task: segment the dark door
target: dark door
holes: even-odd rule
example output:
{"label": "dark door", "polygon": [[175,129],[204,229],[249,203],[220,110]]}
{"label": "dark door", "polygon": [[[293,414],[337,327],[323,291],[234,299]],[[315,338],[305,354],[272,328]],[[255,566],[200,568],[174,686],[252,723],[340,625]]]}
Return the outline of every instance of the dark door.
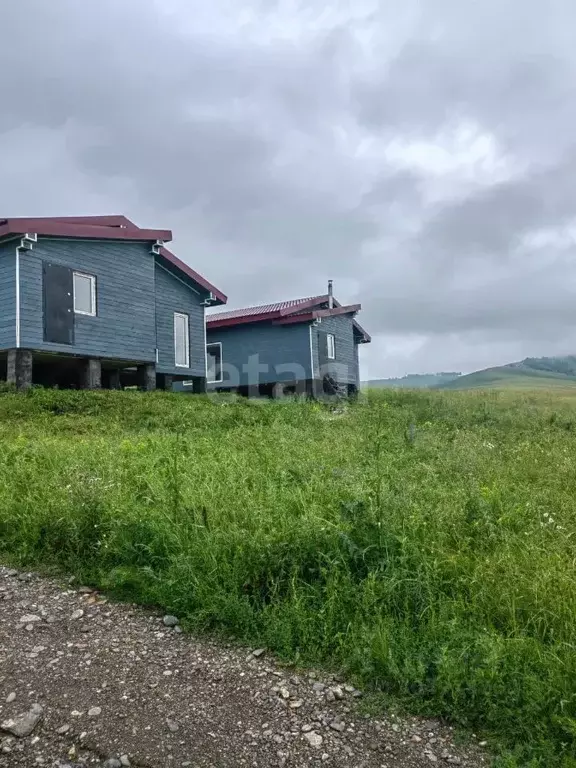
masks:
{"label": "dark door", "polygon": [[44,333],[44,342],[73,345],[74,340],[73,276],[73,272],[70,268],[43,261]]}

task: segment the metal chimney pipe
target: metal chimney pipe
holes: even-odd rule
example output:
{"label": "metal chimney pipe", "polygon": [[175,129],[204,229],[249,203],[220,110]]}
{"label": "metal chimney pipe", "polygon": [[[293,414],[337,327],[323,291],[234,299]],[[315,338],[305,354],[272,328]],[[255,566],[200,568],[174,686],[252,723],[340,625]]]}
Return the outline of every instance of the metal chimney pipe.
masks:
{"label": "metal chimney pipe", "polygon": [[334,305],[333,292],[333,280],[330,279],[328,282],[328,300],[329,308],[332,309]]}

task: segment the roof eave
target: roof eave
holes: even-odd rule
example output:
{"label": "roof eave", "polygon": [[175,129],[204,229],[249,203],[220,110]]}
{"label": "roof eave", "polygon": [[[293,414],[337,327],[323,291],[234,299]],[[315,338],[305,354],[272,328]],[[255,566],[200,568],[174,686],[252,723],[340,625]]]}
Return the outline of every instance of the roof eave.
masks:
{"label": "roof eave", "polygon": [[194,282],[208,294],[207,304],[211,306],[219,306],[227,304],[227,296],[224,294],[197,272],[167,249],[163,247],[160,250],[160,256],[182,273]]}
{"label": "roof eave", "polygon": [[157,241],[168,242],[172,240],[172,232],[168,230],[154,230],[99,224],[95,225],[54,220],[30,219],[5,219],[0,221],[0,238],[11,236],[22,236],[28,233],[33,233],[40,236],[84,239],[156,242]]}
{"label": "roof eave", "polygon": [[329,309],[324,309],[314,310],[308,313],[294,314],[286,317],[282,317],[277,320],[275,324],[283,325],[304,322],[309,322],[327,317],[337,316],[347,314],[354,314],[362,309],[359,303],[354,305],[340,306]]}

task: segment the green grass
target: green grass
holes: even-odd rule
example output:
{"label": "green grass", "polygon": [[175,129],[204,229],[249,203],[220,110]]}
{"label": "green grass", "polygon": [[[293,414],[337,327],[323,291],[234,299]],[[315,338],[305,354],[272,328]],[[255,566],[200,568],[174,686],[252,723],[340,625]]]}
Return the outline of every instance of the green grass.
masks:
{"label": "green grass", "polygon": [[38,390],[26,395],[0,394],[0,546],[5,560],[71,572],[124,598],[158,606],[186,618],[189,628],[229,633],[248,642],[268,645],[284,658],[302,663],[323,663],[345,670],[366,687],[414,711],[442,716],[491,737],[503,755],[501,765],[576,766],[576,461],[576,399],[573,393],[377,392],[336,414],[323,404],[234,402],[168,394],[54,392]]}

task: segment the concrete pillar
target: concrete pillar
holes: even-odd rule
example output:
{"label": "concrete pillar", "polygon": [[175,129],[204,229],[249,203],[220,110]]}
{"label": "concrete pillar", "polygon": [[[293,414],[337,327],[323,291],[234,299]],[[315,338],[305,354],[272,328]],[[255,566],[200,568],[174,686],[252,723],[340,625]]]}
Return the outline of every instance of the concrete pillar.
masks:
{"label": "concrete pillar", "polygon": [[81,388],[91,390],[101,389],[102,383],[101,361],[98,359],[90,358],[83,361],[82,365],[81,380]]}
{"label": "concrete pillar", "polygon": [[137,365],[137,373],[138,387],[143,391],[152,391],[156,389],[156,369],[155,364],[152,363]]}
{"label": "concrete pillar", "polygon": [[120,369],[114,369],[109,372],[109,388],[115,390],[119,390],[121,387]]}
{"label": "concrete pillar", "polygon": [[168,391],[172,391],[173,376],[166,374],[157,374],[157,387],[164,390]]}
{"label": "concrete pillar", "polygon": [[32,386],[32,378],[33,358],[31,350],[19,349],[11,349],[8,351],[7,364],[7,382],[14,384],[19,391],[26,390]]}
{"label": "concrete pillar", "polygon": [[318,399],[323,393],[322,381],[315,379],[310,379],[305,382],[306,393],[309,398],[314,399]]}
{"label": "concrete pillar", "polygon": [[193,385],[192,389],[194,394],[203,394],[207,392],[207,382],[206,377],[193,377],[192,379]]}

